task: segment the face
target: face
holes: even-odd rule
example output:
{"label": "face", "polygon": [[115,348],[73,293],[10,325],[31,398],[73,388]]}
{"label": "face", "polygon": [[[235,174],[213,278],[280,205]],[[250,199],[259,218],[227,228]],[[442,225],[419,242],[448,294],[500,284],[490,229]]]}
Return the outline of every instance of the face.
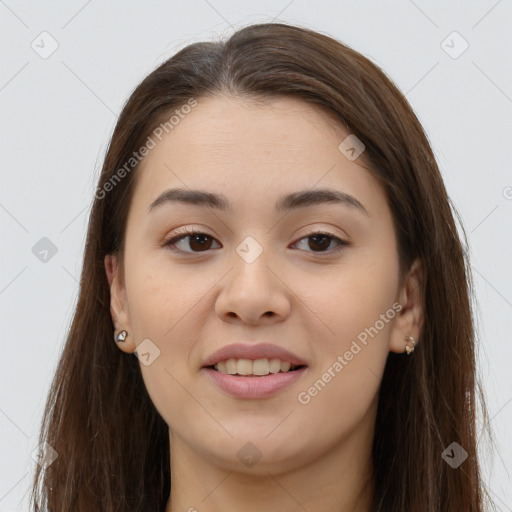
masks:
{"label": "face", "polygon": [[[334,453],[356,434],[371,443],[379,386],[389,351],[405,352],[404,335],[418,336],[418,311],[410,291],[411,276],[400,287],[397,243],[391,215],[384,191],[359,158],[349,160],[338,147],[350,133],[326,114],[305,103],[291,98],[260,102],[218,96],[202,100],[151,150],[137,170],[137,181],[128,217],[122,273],[113,258],[106,258],[112,298],[112,312],[116,328],[128,330],[127,342],[118,346],[128,353],[137,349],[143,378],[151,399],[169,427],[172,446],[187,449],[224,468],[255,473],[270,468],[284,470],[310,463],[323,454]],[[225,203],[223,209],[210,202],[179,200],[169,189],[218,195]],[[228,347],[227,351],[211,359],[215,352]],[[228,375],[232,372],[264,375]],[[251,468],[250,457],[260,460]],[[284,371],[291,362],[297,369]]]}

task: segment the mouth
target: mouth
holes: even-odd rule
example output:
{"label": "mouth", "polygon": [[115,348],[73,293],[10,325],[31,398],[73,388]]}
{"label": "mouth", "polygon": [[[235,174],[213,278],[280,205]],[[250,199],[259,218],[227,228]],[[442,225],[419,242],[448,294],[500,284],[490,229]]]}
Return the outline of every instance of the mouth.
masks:
{"label": "mouth", "polygon": [[204,360],[201,368],[207,378],[217,389],[226,395],[240,399],[262,399],[277,395],[281,391],[292,386],[305,376],[309,370],[306,361],[285,348],[278,345],[267,343],[250,344],[244,343],[236,343],[230,345],[226,345],[209,356]]}
{"label": "mouth", "polygon": [[270,359],[264,358],[254,360],[248,359],[241,359],[229,358],[229,359],[217,362],[218,363],[205,367],[223,374],[241,377],[264,377],[271,374],[288,373],[296,371],[306,367],[306,365],[298,365],[275,358]]}
{"label": "mouth", "polygon": [[209,380],[215,387],[226,395],[240,399],[265,399],[276,395],[283,390],[294,385],[308,372],[308,367],[302,364],[297,365],[277,359],[259,359],[255,360],[230,358],[202,368]]}

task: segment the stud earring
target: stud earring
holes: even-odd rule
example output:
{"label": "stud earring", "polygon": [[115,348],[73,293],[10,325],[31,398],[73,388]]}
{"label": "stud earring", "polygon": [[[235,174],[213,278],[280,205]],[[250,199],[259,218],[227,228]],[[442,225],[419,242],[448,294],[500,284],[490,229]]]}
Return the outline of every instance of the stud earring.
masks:
{"label": "stud earring", "polygon": [[128,334],[126,330],[122,330],[116,335],[114,335],[114,340],[117,342],[124,342]]}
{"label": "stud earring", "polygon": [[415,341],[413,337],[410,335],[406,337],[405,338],[406,342],[411,344],[412,345],[411,347],[408,343],[405,348],[408,355],[409,355],[413,352],[414,352]]}

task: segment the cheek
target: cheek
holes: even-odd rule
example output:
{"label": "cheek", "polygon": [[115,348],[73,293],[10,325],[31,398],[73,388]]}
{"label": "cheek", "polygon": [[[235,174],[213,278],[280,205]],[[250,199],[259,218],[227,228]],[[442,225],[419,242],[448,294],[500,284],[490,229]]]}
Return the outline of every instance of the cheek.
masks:
{"label": "cheek", "polygon": [[[389,339],[397,313],[394,308],[398,279],[398,262],[391,256],[387,259],[369,253],[361,255],[357,264],[352,264],[338,270],[335,278],[326,279],[313,295],[310,290],[305,301],[317,315],[309,315],[310,326],[303,326],[307,332],[314,333],[315,364],[308,379],[297,398],[297,402],[308,412],[304,416],[314,422],[315,415],[327,410],[345,411],[334,423],[338,429],[341,421],[346,429],[365,414],[374,400],[378,390],[389,351]],[[330,422],[320,427],[329,429]],[[323,328],[318,330],[319,319]],[[305,282],[304,291],[308,288]]]}
{"label": "cheek", "polygon": [[[319,348],[318,352],[325,361],[326,354],[332,360],[339,354],[349,350],[353,340],[359,339],[363,343],[369,339],[373,339],[387,351],[386,343],[389,337],[393,319],[397,315],[392,306],[396,300],[398,279],[398,264],[392,257],[385,259],[381,256],[373,256],[368,250],[367,254],[358,253],[356,261],[348,261],[320,279],[316,277],[313,283],[304,278],[297,294],[314,314],[307,314],[310,323],[307,329],[311,333],[316,323],[319,338],[315,345]],[[372,358],[372,354],[384,353],[382,349],[372,351],[366,350],[358,358]]]}
{"label": "cheek", "polygon": [[[378,293],[373,289],[359,287],[352,289],[345,287],[338,302],[324,303],[323,318],[334,332],[316,339],[316,363],[298,391],[296,398],[297,409],[304,429],[312,429],[317,433],[319,438],[330,439],[341,438],[362,422],[366,415],[375,411],[378,391],[389,352],[389,338],[396,313],[392,306],[392,294]],[[320,423],[317,418],[325,418]]]}
{"label": "cheek", "polygon": [[[160,256],[152,260],[148,258],[143,259],[141,264],[134,263],[127,285],[129,297],[129,311],[132,328],[139,338],[146,337],[153,339],[160,345],[162,350],[168,350],[174,339],[179,341],[178,346],[187,346],[187,340],[192,338],[193,333],[189,330],[184,331],[184,326],[190,327],[190,316],[197,316],[196,309],[206,297],[209,291],[218,278],[202,273],[203,278],[198,278],[197,272],[190,268],[170,263]],[[201,322],[196,322],[192,324],[199,326]]]}
{"label": "cheek", "polygon": [[374,375],[362,359],[357,356],[340,371],[331,370],[319,375],[317,379],[312,378],[300,392],[297,398],[295,409],[295,420],[299,422],[301,427],[301,432],[314,432],[314,437],[304,445],[301,453],[305,458],[323,448],[336,445],[336,443],[351,437],[352,433],[357,437],[361,436],[371,438],[377,404],[377,398],[380,382],[379,376]]}
{"label": "cheek", "polygon": [[132,256],[131,265],[126,275],[126,281],[130,322],[136,344],[148,339],[157,347],[153,349],[157,356],[148,367],[141,363],[141,370],[148,389],[154,390],[152,396],[157,404],[161,399],[175,401],[174,389],[180,390],[178,382],[186,383],[191,372],[196,371],[198,362],[194,357],[195,349],[205,327],[207,317],[211,312],[212,306],[207,297],[218,279],[216,272],[208,274],[204,271],[199,277],[197,269],[173,264],[160,255],[152,258],[147,256],[138,258]]}
{"label": "cheek", "polygon": [[[181,267],[162,263],[146,258],[137,266],[133,260],[133,271],[127,274],[127,288],[129,296],[129,306],[130,322],[137,345],[148,338],[154,345],[153,350],[156,355],[147,366],[140,360],[141,373],[148,393],[154,405],[168,425],[176,425],[176,411],[187,411],[184,417],[189,421],[204,421],[201,409],[194,406],[194,402],[186,390],[190,387],[190,373],[197,369],[192,366],[197,362],[191,359],[194,348],[201,336],[201,330],[204,325],[204,304],[209,290],[218,279],[199,279]],[[183,421],[180,415],[178,422]]]}

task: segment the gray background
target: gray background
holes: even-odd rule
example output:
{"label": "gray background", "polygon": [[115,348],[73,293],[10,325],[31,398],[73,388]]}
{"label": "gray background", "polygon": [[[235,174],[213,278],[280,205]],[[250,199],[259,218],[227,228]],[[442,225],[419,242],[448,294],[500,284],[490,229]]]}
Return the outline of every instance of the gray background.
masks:
{"label": "gray background", "polygon": [[76,300],[87,219],[99,167],[118,113],[133,88],[155,66],[189,43],[231,34],[234,29],[254,22],[285,21],[318,30],[345,42],[381,66],[407,96],[429,136],[448,189],[468,233],[477,295],[477,326],[480,334],[479,367],[485,386],[498,451],[492,455],[487,444],[482,444],[482,460],[486,479],[501,510],[512,511],[512,439],[512,368],[512,277],[510,269],[512,258],[512,181],[510,144],[512,132],[512,6],[510,0],[452,2],[411,0],[380,2],[283,0],[261,1],[194,0],[187,2],[101,2],[97,0],[38,2],[0,1],[1,66],[0,71],[1,152],[2,185],[0,189],[1,268],[0,283],[1,335],[0,438],[0,512],[28,511],[27,492],[36,463],[30,457],[36,446],[43,405]]}

